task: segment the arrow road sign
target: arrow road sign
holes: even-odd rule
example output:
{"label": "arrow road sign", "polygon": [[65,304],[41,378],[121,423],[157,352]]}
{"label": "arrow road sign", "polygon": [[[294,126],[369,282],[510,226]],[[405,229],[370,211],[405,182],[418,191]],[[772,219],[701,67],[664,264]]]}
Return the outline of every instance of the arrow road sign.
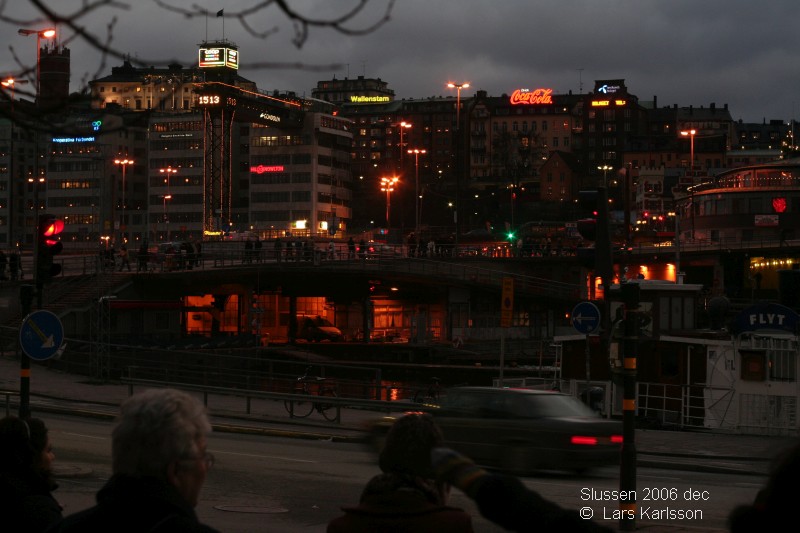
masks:
{"label": "arrow road sign", "polygon": [[597,306],[590,302],[581,302],[575,306],[572,312],[571,319],[574,329],[580,333],[588,335],[596,331],[600,325],[600,312]]}
{"label": "arrow road sign", "polygon": [[42,361],[53,357],[60,349],[64,339],[63,325],[58,317],[50,311],[40,310],[31,313],[25,317],[20,327],[19,338],[21,347],[24,353],[32,359]]}

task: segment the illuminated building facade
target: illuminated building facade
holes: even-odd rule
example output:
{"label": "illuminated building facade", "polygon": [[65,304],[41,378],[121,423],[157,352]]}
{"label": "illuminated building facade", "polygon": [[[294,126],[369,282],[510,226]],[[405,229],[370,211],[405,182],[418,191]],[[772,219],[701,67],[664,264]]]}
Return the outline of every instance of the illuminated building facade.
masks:
{"label": "illuminated building facade", "polygon": [[[250,150],[249,169],[249,217],[251,229],[266,237],[329,235],[342,236],[352,215],[352,179],[350,151],[353,139],[351,120],[332,114],[333,107],[310,103],[311,107],[305,116],[302,130],[282,130],[263,124],[253,124],[249,141]],[[330,108],[314,111],[315,107]]]}

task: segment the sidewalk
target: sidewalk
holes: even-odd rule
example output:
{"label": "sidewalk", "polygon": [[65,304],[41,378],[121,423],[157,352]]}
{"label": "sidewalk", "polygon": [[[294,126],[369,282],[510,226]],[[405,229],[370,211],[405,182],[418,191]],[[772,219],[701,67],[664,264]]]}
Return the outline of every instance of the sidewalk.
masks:
{"label": "sidewalk", "polygon": [[[779,452],[795,443],[798,439],[791,437],[741,435],[702,431],[669,431],[641,429],[636,431],[637,462],[638,466],[704,472],[749,474],[762,476],[768,473],[771,462]],[[362,440],[364,423],[382,415],[358,409],[342,409],[341,423],[327,422],[317,412],[305,419],[291,419],[281,402],[261,400],[252,402],[250,415],[246,413],[245,400],[239,397],[215,395],[209,397],[208,406],[215,431],[257,433],[299,438],[322,438],[343,441]],[[127,385],[108,383],[95,383],[88,377],[61,373],[34,362],[30,371],[31,412],[68,412],[113,419],[120,403],[129,396]],[[19,391],[19,362],[12,357],[4,356],[0,358],[0,391]],[[13,405],[9,410],[13,415],[17,409]],[[7,399],[0,395],[0,402]]]}

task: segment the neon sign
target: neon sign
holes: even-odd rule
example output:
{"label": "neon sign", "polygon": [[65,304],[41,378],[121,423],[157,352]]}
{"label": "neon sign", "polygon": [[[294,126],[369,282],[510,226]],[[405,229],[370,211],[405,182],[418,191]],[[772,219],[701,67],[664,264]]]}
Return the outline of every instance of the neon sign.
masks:
{"label": "neon sign", "polygon": [[350,98],[351,103],[388,103],[391,99],[387,96],[363,96],[351,95]]}
{"label": "neon sign", "polygon": [[255,165],[250,167],[250,172],[253,173],[259,174],[275,172],[284,172],[284,165],[274,165],[270,166],[260,165]]}
{"label": "neon sign", "polygon": [[282,118],[276,115],[265,112],[263,112],[259,114],[259,118],[270,121],[280,123]]}
{"label": "neon sign", "polygon": [[529,89],[518,89],[513,92],[510,98],[510,103],[513,105],[528,105],[549,104],[553,104],[552,95],[553,89],[538,88],[532,91]]}

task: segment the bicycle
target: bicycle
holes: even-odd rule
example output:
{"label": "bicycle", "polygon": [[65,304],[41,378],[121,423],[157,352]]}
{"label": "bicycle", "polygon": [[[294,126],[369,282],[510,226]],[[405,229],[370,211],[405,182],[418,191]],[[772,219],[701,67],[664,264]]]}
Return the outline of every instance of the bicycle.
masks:
{"label": "bicycle", "polygon": [[[309,375],[311,367],[307,367],[304,375],[297,378],[294,386],[293,393],[297,395],[302,395],[328,397],[334,398],[338,395],[333,385],[329,384],[326,378],[317,376]],[[334,404],[318,401],[292,400],[285,400],[284,405],[291,417],[304,418],[310,416],[314,410],[318,411],[324,418],[330,421],[334,421],[339,417],[338,409],[334,409]]]}
{"label": "bicycle", "polygon": [[440,379],[436,377],[431,378],[431,382],[425,391],[421,389],[415,390],[412,400],[414,403],[427,404],[438,404],[440,399],[441,389]]}

